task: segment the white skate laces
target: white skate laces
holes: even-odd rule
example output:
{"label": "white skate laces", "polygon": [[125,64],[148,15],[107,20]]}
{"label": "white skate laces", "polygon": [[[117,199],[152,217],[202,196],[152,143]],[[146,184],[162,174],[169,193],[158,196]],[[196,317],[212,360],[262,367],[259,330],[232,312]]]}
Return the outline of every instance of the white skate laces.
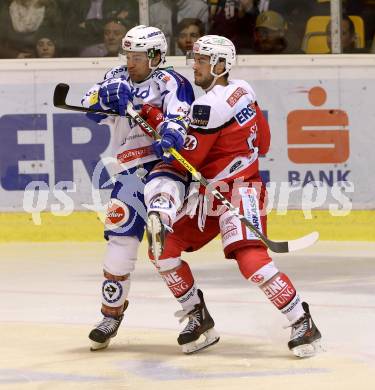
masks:
{"label": "white skate laces", "polygon": [[116,336],[120,325],[123,319],[125,310],[126,310],[129,304],[129,300],[125,300],[124,304],[122,308],[122,314],[117,317],[106,316],[102,311],[103,316],[104,315],[102,320],[96,324],[88,336],[91,342],[91,351],[94,351],[106,348],[110,344],[110,339]]}
{"label": "white skate laces", "polygon": [[109,344],[111,338],[115,337],[122,320],[123,316],[122,314],[118,319],[111,317],[104,316],[100,322],[96,324],[95,328],[90,332],[89,337],[91,341],[91,351],[94,351],[106,348]]}
{"label": "white skate laces", "polygon": [[284,328],[291,328],[291,331],[290,340],[293,340],[300,337],[303,337],[304,335],[308,330],[308,329],[312,327],[310,318],[306,318],[306,314],[304,316],[294,322],[294,323],[287,326],[284,326]]}
{"label": "white skate laces", "polygon": [[320,332],[314,323],[310,314],[308,304],[304,302],[302,304],[305,313],[302,317],[298,319],[293,323],[287,326],[284,326],[284,328],[291,328],[290,342],[288,342],[288,346],[294,355],[301,358],[314,356],[318,352],[323,351],[321,344],[321,336]]}
{"label": "white skate laces", "polygon": [[182,332],[182,333],[187,332],[193,332],[195,328],[200,326],[201,322],[201,316],[199,310],[194,311],[194,307],[190,310],[181,310],[176,312],[175,315],[179,319],[179,323],[182,323],[185,319],[189,319],[187,324]]}
{"label": "white skate laces", "polygon": [[96,329],[99,330],[104,333],[110,335],[117,330],[120,324],[121,320],[110,317],[103,317],[102,321],[96,324]]}
{"label": "white skate laces", "polygon": [[[214,327],[215,324],[206,307],[203,298],[203,293],[198,288],[198,295],[200,299],[200,303],[184,310],[176,311],[175,316],[179,318],[180,323],[188,318],[188,322],[177,338],[178,344],[182,346],[182,351],[186,354],[190,354],[205,348],[218,342],[220,338]],[[201,335],[204,338],[201,340]]]}

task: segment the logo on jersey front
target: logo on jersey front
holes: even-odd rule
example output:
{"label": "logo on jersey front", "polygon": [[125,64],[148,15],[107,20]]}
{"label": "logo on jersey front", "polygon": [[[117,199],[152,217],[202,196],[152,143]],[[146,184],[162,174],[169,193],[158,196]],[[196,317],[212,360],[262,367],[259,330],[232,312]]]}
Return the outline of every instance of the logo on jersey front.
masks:
{"label": "logo on jersey front", "polygon": [[142,89],[142,87],[138,87],[136,88],[132,87],[131,89],[131,93],[134,95],[132,96],[143,100],[147,98],[149,96],[150,92],[150,86],[149,84],[147,89]]}
{"label": "logo on jersey front", "polygon": [[187,135],[185,140],[183,148],[186,150],[193,150],[197,148],[198,142],[195,136],[193,135]]}
{"label": "logo on jersey front", "polygon": [[249,93],[243,88],[242,87],[238,87],[230,96],[226,101],[231,107],[233,107],[241,97]]}
{"label": "logo on jersey front", "polygon": [[116,198],[112,198],[109,203],[107,208],[107,212],[106,216],[105,225],[107,229],[115,229],[120,227],[126,223],[129,219],[129,208],[122,202]]}
{"label": "logo on jersey front", "polygon": [[256,114],[256,109],[255,104],[256,103],[252,102],[247,105],[247,106],[243,108],[238,112],[235,115],[236,120],[240,126],[242,126],[254,118]]}
{"label": "logo on jersey front", "polygon": [[211,106],[205,105],[194,105],[193,107],[192,120],[192,125],[201,126],[207,126],[209,121],[210,116]]}
{"label": "logo on jersey front", "polygon": [[102,294],[105,301],[109,303],[114,303],[118,301],[121,297],[122,295],[123,289],[121,285],[118,281],[114,280],[105,280],[102,287]]}

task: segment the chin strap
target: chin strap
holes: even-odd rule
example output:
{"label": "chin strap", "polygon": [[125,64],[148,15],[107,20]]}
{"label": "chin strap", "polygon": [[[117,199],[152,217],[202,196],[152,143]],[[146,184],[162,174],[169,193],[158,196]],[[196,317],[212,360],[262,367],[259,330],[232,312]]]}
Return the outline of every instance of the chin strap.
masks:
{"label": "chin strap", "polygon": [[214,66],[215,65],[211,65],[211,68],[210,73],[214,78],[209,87],[203,90],[207,93],[208,92],[214,87],[217,80],[219,78],[223,76],[228,73],[228,70],[226,70],[220,74],[219,75],[215,74],[213,70]]}

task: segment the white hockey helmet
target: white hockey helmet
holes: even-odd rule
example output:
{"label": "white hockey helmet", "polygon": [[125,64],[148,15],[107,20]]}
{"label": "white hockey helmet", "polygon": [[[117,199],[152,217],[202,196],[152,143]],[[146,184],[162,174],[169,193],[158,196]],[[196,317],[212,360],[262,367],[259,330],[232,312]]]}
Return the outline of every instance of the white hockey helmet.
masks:
{"label": "white hockey helmet", "polygon": [[[194,43],[193,48],[193,53],[210,56],[211,74],[215,77],[219,77],[229,72],[232,67],[235,63],[236,59],[236,50],[234,45],[231,40],[225,37],[217,35],[205,35],[200,38]],[[218,63],[220,59],[225,59],[226,64],[225,66],[225,70],[222,74],[218,75],[213,73],[213,67]]]}
{"label": "white hockey helmet", "polygon": [[148,57],[150,61],[155,57],[155,52],[159,50],[161,55],[161,60],[160,65],[164,62],[168,47],[166,39],[164,33],[159,29],[155,27],[147,26],[143,25],[139,25],[129,30],[125,36],[122,41],[122,47],[123,51],[143,52],[147,52]]}

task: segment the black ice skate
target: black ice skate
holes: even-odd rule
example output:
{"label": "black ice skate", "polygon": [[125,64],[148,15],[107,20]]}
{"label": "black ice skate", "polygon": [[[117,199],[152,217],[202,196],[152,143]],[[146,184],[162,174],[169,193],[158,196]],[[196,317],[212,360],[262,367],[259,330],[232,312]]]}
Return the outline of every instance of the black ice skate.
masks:
{"label": "black ice skate", "polygon": [[[104,316],[102,320],[95,327],[90,333],[88,337],[91,341],[91,346],[90,350],[94,351],[106,348],[109,345],[110,339],[116,336],[118,329],[121,323],[123,318],[123,314],[119,315],[121,316],[116,317]],[[125,301],[124,306],[123,313],[128,306],[129,301]]]}
{"label": "black ice skate", "polygon": [[305,312],[304,316],[291,325],[292,330],[291,331],[290,342],[289,340],[288,345],[289,349],[293,352],[295,356],[300,357],[310,357],[314,355],[322,349],[320,344],[321,338],[321,334],[316,326],[313,321],[309,311],[309,307],[307,303],[303,301],[302,306]]}
{"label": "black ice skate", "polygon": [[173,230],[163,223],[160,216],[158,212],[153,211],[148,214],[146,232],[147,238],[150,249],[154,257],[156,265],[164,249],[165,236],[167,231]]}
{"label": "black ice skate", "polygon": [[[201,303],[195,305],[191,311],[187,311],[183,310],[176,313],[176,316],[181,317],[180,322],[181,322],[188,317],[188,323],[177,339],[179,345],[182,345],[182,349],[185,354],[191,354],[205,348],[218,342],[220,338],[219,334],[215,331],[214,326],[215,324],[213,319],[210,315],[205,304],[202,291],[198,289],[198,294]],[[206,339],[198,344],[198,340],[202,334]]]}

